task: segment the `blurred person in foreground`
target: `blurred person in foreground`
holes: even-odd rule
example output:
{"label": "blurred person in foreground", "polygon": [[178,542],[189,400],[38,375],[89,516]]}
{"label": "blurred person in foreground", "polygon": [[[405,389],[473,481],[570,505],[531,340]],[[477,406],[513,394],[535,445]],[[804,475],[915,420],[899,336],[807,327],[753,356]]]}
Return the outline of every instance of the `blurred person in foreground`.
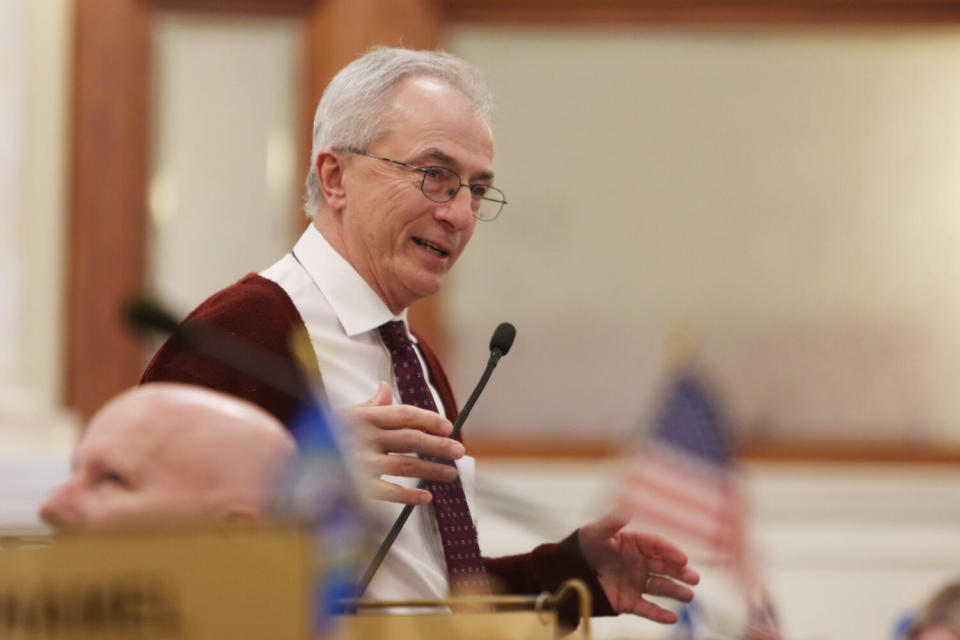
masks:
{"label": "blurred person in foreground", "polygon": [[296,450],[291,436],[278,420],[258,406],[238,398],[201,387],[172,383],[154,383],[127,390],[109,401],[92,417],[74,451],[71,476],[46,499],[40,510],[40,516],[51,527],[80,529],[245,520],[257,520],[267,514],[273,489]]}
{"label": "blurred person in foreground", "polygon": [[955,582],[945,586],[935,593],[924,607],[917,618],[913,620],[906,635],[907,640],[960,640],[960,582]]}
{"label": "blurred person in foreground", "polygon": [[[688,602],[699,578],[680,549],[656,535],[622,531],[630,517],[614,512],[579,529],[561,543],[541,545],[529,553],[501,558],[482,558],[469,508],[473,466],[461,443],[447,438],[458,411],[449,383],[435,354],[407,325],[407,309],[413,303],[438,291],[481,220],[486,225],[500,214],[507,198],[493,184],[492,97],[475,66],[442,52],[376,48],[341,69],[327,87],[315,113],[310,169],[306,181],[305,209],[312,222],[289,253],[262,273],[249,275],[205,301],[185,319],[187,325],[212,327],[249,340],[288,359],[291,335],[309,335],[311,368],[319,372],[330,405],[353,419],[376,427],[365,436],[374,453],[368,457],[372,488],[383,523],[393,521],[404,503],[418,505],[365,594],[380,599],[445,598],[451,591],[533,593],[555,590],[567,577],[582,579],[592,591],[595,616],[629,612],[663,623],[675,623],[677,614],[646,598],[654,595]],[[289,424],[297,402],[171,339],[158,351],[141,381],[172,380],[202,384],[252,400]],[[575,606],[562,614],[568,624],[577,618]],[[415,488],[421,477],[429,482],[427,490]],[[434,455],[449,463],[425,460]]]}

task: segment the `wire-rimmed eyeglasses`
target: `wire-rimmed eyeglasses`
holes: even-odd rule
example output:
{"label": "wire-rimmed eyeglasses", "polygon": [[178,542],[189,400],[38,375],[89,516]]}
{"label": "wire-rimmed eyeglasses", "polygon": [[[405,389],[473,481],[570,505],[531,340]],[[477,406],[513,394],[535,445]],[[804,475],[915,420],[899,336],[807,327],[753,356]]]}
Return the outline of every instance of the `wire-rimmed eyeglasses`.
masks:
{"label": "wire-rimmed eyeglasses", "polygon": [[441,166],[420,167],[374,154],[348,146],[341,151],[374,158],[419,172],[424,175],[419,188],[426,197],[433,202],[444,203],[451,201],[457,194],[461,187],[467,187],[471,197],[471,210],[473,217],[483,221],[491,221],[497,218],[506,202],[503,192],[491,185],[479,183],[475,184],[462,183],[460,175],[449,169]]}

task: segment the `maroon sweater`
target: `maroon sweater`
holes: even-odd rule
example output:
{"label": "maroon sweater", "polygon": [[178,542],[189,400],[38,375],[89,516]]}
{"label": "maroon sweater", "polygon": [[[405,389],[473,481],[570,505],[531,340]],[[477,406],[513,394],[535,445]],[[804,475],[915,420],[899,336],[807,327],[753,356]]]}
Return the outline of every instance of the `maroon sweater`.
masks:
{"label": "maroon sweater", "polygon": [[[305,333],[305,324],[291,299],[279,285],[256,274],[250,274],[236,283],[213,295],[187,316],[183,324],[213,328],[243,339],[291,362],[290,336],[299,331]],[[207,356],[194,351],[175,339],[169,339],[156,353],[143,374],[141,382],[172,381],[201,385],[246,399],[264,408],[286,424],[297,410],[297,399]],[[587,584],[592,594],[594,615],[615,615],[592,571],[582,555],[575,532],[559,543],[540,545],[529,553],[498,558],[483,558],[494,583],[512,594],[534,594],[555,590],[567,578],[579,578]],[[455,421],[458,411],[451,387],[435,354],[418,335],[419,346],[427,364],[429,378],[441,397],[448,420]],[[578,616],[576,602],[569,602],[561,610],[561,624],[576,627]]]}

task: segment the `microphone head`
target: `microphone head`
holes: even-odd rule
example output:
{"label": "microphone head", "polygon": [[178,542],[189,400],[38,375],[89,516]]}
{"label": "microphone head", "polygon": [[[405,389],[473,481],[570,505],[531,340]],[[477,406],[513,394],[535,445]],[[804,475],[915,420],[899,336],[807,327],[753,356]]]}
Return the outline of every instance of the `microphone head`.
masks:
{"label": "microphone head", "polygon": [[510,323],[505,322],[498,325],[493,334],[490,343],[490,351],[497,352],[502,356],[508,353],[514,341],[516,334],[516,328]]}
{"label": "microphone head", "polygon": [[168,333],[174,333],[178,330],[179,324],[171,315],[155,304],[142,300],[134,300],[125,305],[124,314],[128,322],[134,327],[140,329],[148,329]]}

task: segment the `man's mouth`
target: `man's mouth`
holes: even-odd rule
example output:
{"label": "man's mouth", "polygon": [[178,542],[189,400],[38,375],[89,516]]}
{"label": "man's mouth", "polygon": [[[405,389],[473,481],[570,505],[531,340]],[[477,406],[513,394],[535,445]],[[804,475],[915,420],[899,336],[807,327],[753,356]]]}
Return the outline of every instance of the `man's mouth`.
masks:
{"label": "man's mouth", "polygon": [[449,253],[449,252],[438,246],[426,240],[420,238],[414,237],[413,241],[420,246],[423,247],[438,257],[446,257]]}

